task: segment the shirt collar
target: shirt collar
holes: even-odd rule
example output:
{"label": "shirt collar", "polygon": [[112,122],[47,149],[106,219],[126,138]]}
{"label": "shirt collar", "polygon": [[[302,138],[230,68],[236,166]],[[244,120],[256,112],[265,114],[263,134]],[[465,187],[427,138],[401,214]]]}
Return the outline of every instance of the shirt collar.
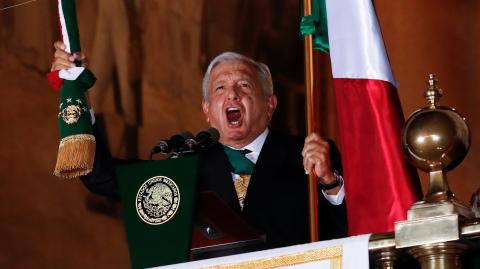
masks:
{"label": "shirt collar", "polygon": [[257,161],[269,131],[268,126],[262,133],[249,144],[244,147],[240,148],[241,149],[247,149],[251,151],[251,152],[245,155],[251,161],[256,164]]}

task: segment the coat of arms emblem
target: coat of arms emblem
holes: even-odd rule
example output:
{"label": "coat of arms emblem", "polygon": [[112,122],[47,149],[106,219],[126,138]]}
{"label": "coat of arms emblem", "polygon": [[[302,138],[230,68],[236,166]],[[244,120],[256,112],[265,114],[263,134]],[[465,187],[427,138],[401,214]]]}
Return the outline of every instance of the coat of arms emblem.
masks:
{"label": "coat of arms emblem", "polygon": [[154,225],[162,224],[171,219],[178,209],[180,201],[180,193],[178,187],[172,179],[162,176],[157,176],[149,179],[143,183],[138,192],[136,198],[136,209],[139,216],[143,221],[149,224]]}

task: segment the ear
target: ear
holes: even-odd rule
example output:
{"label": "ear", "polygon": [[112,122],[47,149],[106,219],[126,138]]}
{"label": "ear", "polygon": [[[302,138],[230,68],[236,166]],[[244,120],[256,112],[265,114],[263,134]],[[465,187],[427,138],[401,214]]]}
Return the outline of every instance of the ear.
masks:
{"label": "ear", "polygon": [[274,94],[268,97],[267,98],[267,103],[268,111],[267,111],[269,119],[271,119],[276,108],[277,104],[277,98]]}
{"label": "ear", "polygon": [[204,114],[206,117],[206,121],[209,122],[209,118],[208,116],[210,103],[209,102],[204,100],[203,102],[202,100],[202,107]]}

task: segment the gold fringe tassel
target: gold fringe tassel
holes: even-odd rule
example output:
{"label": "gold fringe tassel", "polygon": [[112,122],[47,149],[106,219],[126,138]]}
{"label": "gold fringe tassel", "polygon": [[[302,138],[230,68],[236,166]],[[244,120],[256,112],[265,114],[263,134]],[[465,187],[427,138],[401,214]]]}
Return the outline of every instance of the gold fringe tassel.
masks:
{"label": "gold fringe tassel", "polygon": [[92,172],[96,146],[94,135],[84,134],[79,135],[74,135],[63,138],[60,142],[56,165],[54,172],[54,175],[61,178],[73,178],[87,174]]}

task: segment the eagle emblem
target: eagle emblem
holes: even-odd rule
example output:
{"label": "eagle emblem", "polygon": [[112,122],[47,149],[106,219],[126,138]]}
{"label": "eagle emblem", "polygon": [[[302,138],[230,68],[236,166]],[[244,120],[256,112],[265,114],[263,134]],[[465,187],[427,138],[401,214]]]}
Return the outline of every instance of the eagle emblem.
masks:
{"label": "eagle emblem", "polygon": [[80,118],[82,114],[82,110],[80,106],[76,105],[68,105],[68,106],[64,108],[61,112],[61,116],[64,122],[69,125],[77,122]]}
{"label": "eagle emblem", "polygon": [[136,198],[136,209],[139,216],[146,223],[153,225],[163,224],[172,218],[177,211],[180,203],[180,192],[175,182],[170,178],[162,176],[157,176],[149,179],[142,184],[138,191]]}

